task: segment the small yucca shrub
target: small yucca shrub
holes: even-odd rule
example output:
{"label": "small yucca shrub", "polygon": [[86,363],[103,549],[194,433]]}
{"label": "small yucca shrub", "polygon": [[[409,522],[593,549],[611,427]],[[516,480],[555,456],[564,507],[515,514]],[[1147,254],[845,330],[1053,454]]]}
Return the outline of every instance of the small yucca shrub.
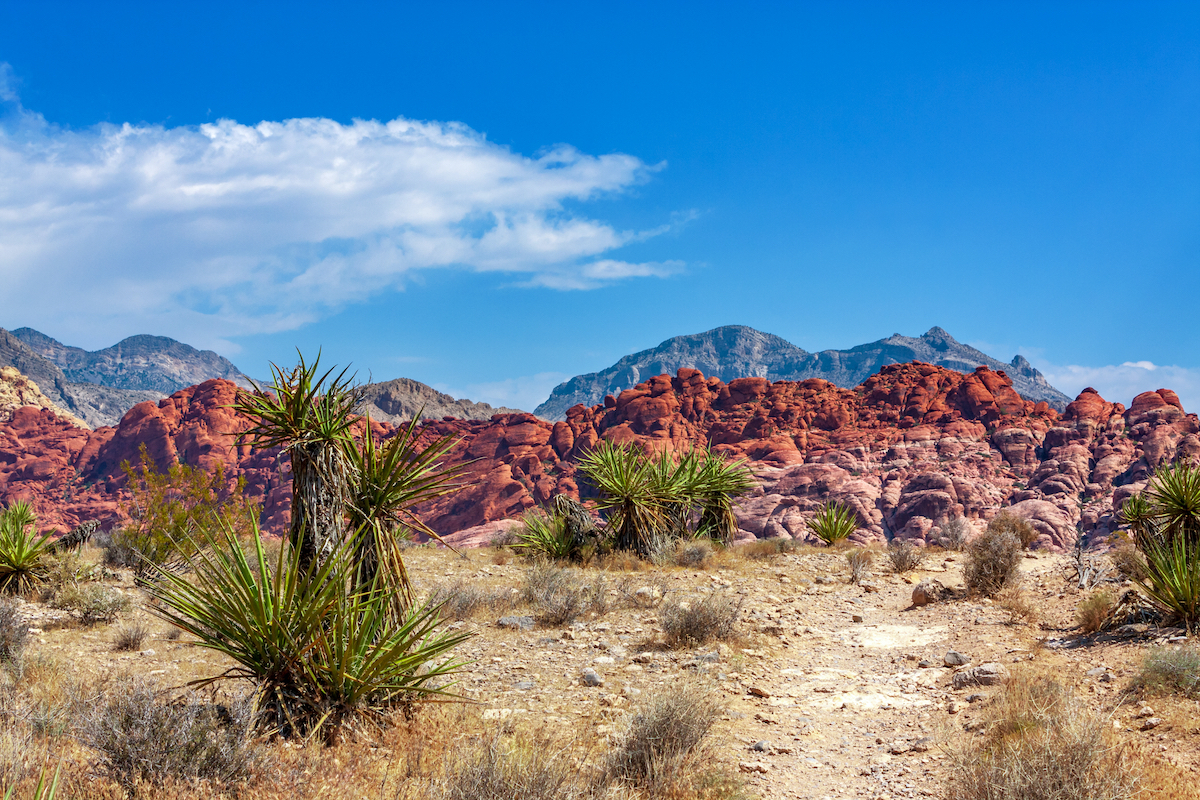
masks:
{"label": "small yucca shrub", "polygon": [[28,503],[16,501],[0,514],[0,592],[12,594],[27,594],[39,585],[48,574],[47,555],[50,534],[37,535],[36,530],[36,517]]}
{"label": "small yucca shrub", "polygon": [[839,502],[826,502],[807,524],[812,533],[827,545],[833,545],[846,539],[859,527],[856,513],[848,506]]}
{"label": "small yucca shrub", "polygon": [[223,653],[236,664],[220,675],[196,682],[199,687],[227,677],[249,680],[256,688],[261,723],[285,736],[319,734],[328,742],[336,741],[343,727],[361,722],[380,722],[388,710],[407,706],[419,699],[446,693],[444,682],[460,665],[447,654],[471,634],[440,632],[438,606],[427,604],[396,613],[392,596],[380,590],[354,590],[358,576],[352,556],[357,546],[354,535],[338,546],[322,564],[301,568],[300,547],[281,548],[275,568],[269,567],[261,538],[255,530],[250,547],[245,549],[234,530],[222,528],[223,545],[208,551],[198,551],[187,557],[188,577],[160,569],[149,591],[158,602],[151,611],[196,637],[195,645]]}
{"label": "small yucca shrub", "polygon": [[537,509],[527,512],[521,519],[521,526],[516,533],[516,541],[510,546],[525,557],[578,561],[583,560],[584,553],[588,550],[588,542],[577,535],[568,523],[567,518],[561,515]]}

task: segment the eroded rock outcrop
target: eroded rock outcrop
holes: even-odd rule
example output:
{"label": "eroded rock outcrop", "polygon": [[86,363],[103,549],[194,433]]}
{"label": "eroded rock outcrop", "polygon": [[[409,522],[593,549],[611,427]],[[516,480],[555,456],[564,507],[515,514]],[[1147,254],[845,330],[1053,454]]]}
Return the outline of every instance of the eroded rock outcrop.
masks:
{"label": "eroded rock outcrop", "polygon": [[[690,369],[655,377],[591,407],[576,405],[556,424],[525,413],[497,414],[488,420],[441,419],[425,423],[424,436],[452,435],[459,438],[450,458],[464,464],[463,490],[422,508],[425,520],[438,532],[475,545],[506,526],[494,526],[563,492],[578,497],[581,490],[575,461],[601,438],[638,444],[648,452],[683,451],[704,444],[749,461],[760,485],[738,511],[744,535],[806,537],[806,520],[827,500],[840,500],[854,510],[860,526],[852,538],[861,542],[903,538],[923,545],[946,515],[962,515],[979,527],[1005,507],[1032,521],[1043,548],[1070,548],[1079,531],[1096,541],[1116,529],[1114,514],[1126,497],[1141,488],[1155,467],[1181,458],[1200,459],[1200,424],[1168,389],[1139,395],[1128,410],[1087,389],[1061,413],[1018,396],[1006,374],[983,368],[967,374],[917,362],[886,367],[853,391],[816,379],[788,383],[750,377],[725,383]],[[44,519],[64,530],[91,516],[115,524],[124,483],[121,461],[136,461],[142,444],[162,469],[175,458],[208,468],[222,462],[231,481],[243,475],[249,494],[263,502],[265,527],[281,532],[287,526],[291,479],[277,453],[233,444],[245,424],[228,409],[238,388],[228,381],[211,380],[155,403],[136,405],[115,428],[81,431],[42,409],[21,408],[0,429],[0,498],[24,497],[35,501]],[[393,429],[373,423],[384,437]]]}

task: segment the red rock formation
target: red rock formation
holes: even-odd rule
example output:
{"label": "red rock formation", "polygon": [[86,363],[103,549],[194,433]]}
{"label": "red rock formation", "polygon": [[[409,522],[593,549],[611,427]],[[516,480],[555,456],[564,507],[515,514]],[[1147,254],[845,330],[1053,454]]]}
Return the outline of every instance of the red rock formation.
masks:
{"label": "red rock formation", "polygon": [[[575,460],[601,439],[635,443],[651,453],[686,450],[703,443],[751,462],[761,484],[739,513],[743,530],[753,536],[805,536],[805,520],[828,498],[846,501],[860,518],[856,541],[882,540],[896,536],[924,542],[937,522],[948,514],[961,514],[981,524],[1006,506],[1030,519],[1042,534],[1040,546],[1062,548],[1072,545],[1077,527],[1099,538],[1115,528],[1114,509],[1159,465],[1181,457],[1200,459],[1200,425],[1169,390],[1140,394],[1128,411],[1087,389],[1061,414],[1018,397],[1004,373],[981,368],[968,375],[917,362],[887,367],[852,391],[818,379],[771,383],[761,378],[738,379],[727,384],[690,369],[656,377],[590,408],[580,405],[569,410],[565,421],[552,424],[527,414],[496,414],[490,421],[439,420],[425,424],[424,436],[459,436],[450,459],[464,464],[463,490],[421,509],[427,522],[439,532],[470,543],[504,528],[492,523],[514,517],[560,493],[580,495]],[[116,525],[124,482],[121,461],[136,461],[142,444],[162,469],[175,458],[208,468],[221,461],[231,481],[244,475],[250,495],[264,503],[264,525],[275,532],[287,528],[290,480],[276,453],[233,444],[246,424],[228,409],[238,389],[228,381],[214,380],[132,409],[115,429],[79,430],[36,408],[20,408],[0,430],[0,499],[30,497],[49,526],[65,529],[90,516]]]}

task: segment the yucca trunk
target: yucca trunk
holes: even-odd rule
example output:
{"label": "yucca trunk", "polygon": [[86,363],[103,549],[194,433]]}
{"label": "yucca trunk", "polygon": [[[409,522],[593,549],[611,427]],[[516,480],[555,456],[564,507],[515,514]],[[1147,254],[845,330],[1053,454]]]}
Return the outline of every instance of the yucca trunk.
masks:
{"label": "yucca trunk", "polygon": [[292,545],[298,548],[301,569],[308,570],[314,563],[321,566],[337,546],[344,532],[349,482],[349,466],[340,445],[336,442],[318,441],[298,445],[290,449],[293,483],[290,536]]}

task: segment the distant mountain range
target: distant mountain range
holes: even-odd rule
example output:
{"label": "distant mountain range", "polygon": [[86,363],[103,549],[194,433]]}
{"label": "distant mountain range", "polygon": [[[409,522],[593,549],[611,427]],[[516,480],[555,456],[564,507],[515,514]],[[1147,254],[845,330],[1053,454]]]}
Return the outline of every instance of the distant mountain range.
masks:
{"label": "distant mountain range", "polygon": [[[159,400],[179,390],[215,378],[224,378],[249,389],[251,382],[233,363],[212,351],[200,350],[164,336],[134,335],[109,348],[91,352],[64,344],[32,328],[22,328],[9,332],[0,327],[0,367],[13,367],[34,383],[51,403],[93,427],[116,425],[128,410],[139,402]],[[403,378],[367,385],[367,397],[361,409],[376,420],[398,424],[422,409],[425,418],[438,419],[449,415],[461,419],[488,420],[495,414],[515,411],[451,397],[417,381]]]}
{"label": "distant mountain range", "polygon": [[670,338],[656,347],[626,356],[604,371],[577,376],[559,385],[534,413],[548,420],[564,419],[567,409],[577,404],[594,405],[653,376],[665,373],[673,375],[682,367],[696,368],[708,376],[727,381],[741,377],[765,377],[772,381],[821,378],[844,388],[854,388],[886,365],[916,360],[968,373],[981,365],[1008,373],[1017,392],[1030,401],[1045,401],[1060,412],[1072,400],[1047,382],[1043,375],[1020,354],[1007,364],[959,342],[939,326],[916,338],[899,334],[846,350],[829,350],[811,353],[777,336],[743,326],[724,326],[703,333]]}

